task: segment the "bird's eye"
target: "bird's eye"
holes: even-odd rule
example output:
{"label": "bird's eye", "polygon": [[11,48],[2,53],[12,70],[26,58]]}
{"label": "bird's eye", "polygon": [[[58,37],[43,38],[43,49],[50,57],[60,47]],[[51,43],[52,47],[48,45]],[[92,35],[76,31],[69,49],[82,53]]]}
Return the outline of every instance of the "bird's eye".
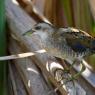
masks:
{"label": "bird's eye", "polygon": [[41,26],[36,26],[35,28],[36,30],[40,30],[41,28]]}

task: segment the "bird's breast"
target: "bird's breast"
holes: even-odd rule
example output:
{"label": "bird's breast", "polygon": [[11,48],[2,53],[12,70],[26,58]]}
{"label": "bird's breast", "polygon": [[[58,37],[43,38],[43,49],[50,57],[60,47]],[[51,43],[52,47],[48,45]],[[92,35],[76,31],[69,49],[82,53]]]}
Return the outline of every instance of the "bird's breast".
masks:
{"label": "bird's breast", "polygon": [[[72,49],[66,42],[65,39],[63,42],[51,39],[47,39],[49,40],[45,40],[44,43],[44,47],[48,53],[52,56],[53,56],[63,59],[68,59],[73,61],[75,59],[81,56],[82,57],[84,57],[86,55],[88,55],[86,54],[90,52],[88,51],[83,51],[82,49],[82,52],[77,52]],[[78,45],[78,47],[79,47],[79,46]],[[77,48],[77,47],[76,46],[76,48]],[[81,47],[80,46],[80,48],[81,48]],[[83,47],[82,48],[83,50]]]}
{"label": "bird's breast", "polygon": [[79,54],[75,52],[69,47],[67,45],[53,42],[48,41],[45,46],[45,48],[50,55],[58,57],[64,59],[71,59],[72,60],[79,56]]}

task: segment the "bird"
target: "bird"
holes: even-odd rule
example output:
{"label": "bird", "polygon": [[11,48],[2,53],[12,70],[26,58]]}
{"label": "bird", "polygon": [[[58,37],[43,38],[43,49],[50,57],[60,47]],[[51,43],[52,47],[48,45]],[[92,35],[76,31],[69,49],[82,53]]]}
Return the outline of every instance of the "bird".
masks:
{"label": "bird", "polygon": [[[25,32],[24,35],[28,35],[29,33],[29,35],[33,33],[33,34],[37,34],[41,39],[43,44],[43,47],[47,52],[48,53],[52,56],[53,56],[63,59],[67,60],[71,60],[73,63],[74,65],[76,62],[80,62],[81,63],[83,58],[90,55],[95,54],[95,38],[90,35],[84,31],[82,31],[82,30],[71,27],[60,27],[60,28],[48,23],[42,22],[41,22],[36,24],[32,27],[31,31]],[[82,71],[81,69],[81,73],[84,69],[84,66]],[[72,64],[71,68],[73,66]],[[78,75],[80,74],[79,72]]]}

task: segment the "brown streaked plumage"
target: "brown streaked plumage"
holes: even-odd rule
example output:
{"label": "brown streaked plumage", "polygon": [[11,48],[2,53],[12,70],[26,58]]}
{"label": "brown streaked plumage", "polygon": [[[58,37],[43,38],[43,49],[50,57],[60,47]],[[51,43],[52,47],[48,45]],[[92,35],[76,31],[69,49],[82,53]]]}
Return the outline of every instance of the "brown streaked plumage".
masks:
{"label": "brown streaked plumage", "polygon": [[[91,54],[95,53],[95,39],[87,33],[81,30],[80,30],[73,28],[55,28],[54,26],[47,23],[39,23],[37,24],[31,29],[36,32],[33,32],[37,34],[41,37],[43,44],[44,47],[50,55],[65,59],[69,59],[74,60],[79,57],[80,58],[84,58],[82,57],[87,56]],[[32,31],[31,32],[32,34]]]}
{"label": "brown streaked plumage", "polygon": [[[43,23],[39,23],[34,26],[31,31],[26,32],[24,35],[31,34],[33,33],[39,35],[42,41],[43,47],[44,48],[45,48],[50,55],[53,56],[63,59],[68,60],[70,60],[74,63],[71,65],[71,69],[72,67],[76,62],[80,62],[81,63],[83,58],[86,56],[90,55],[95,53],[95,38],[94,38],[87,33],[81,30],[80,30],[73,28],[57,28],[54,26],[47,23],[41,22]],[[69,80],[72,80],[78,76],[85,70],[85,67],[82,63],[82,67],[81,71],[74,76]]]}

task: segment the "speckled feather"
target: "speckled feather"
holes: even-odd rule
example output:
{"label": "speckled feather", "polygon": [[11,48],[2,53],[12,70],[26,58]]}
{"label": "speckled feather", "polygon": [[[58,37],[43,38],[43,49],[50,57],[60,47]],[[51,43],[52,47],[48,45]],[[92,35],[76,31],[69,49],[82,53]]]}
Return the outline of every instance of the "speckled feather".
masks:
{"label": "speckled feather", "polygon": [[94,46],[95,48],[95,39],[88,34],[81,30],[79,30],[72,28],[61,28],[59,29],[55,32],[53,33],[51,39],[50,38],[49,42],[45,43],[47,44],[47,47],[46,47],[49,52],[53,54],[51,55],[54,55],[61,58],[66,58],[73,59],[77,57],[81,57],[79,56],[83,57],[91,54],[93,50],[92,50]]}
{"label": "speckled feather", "polygon": [[81,30],[80,30],[73,28],[57,28],[52,25],[51,25],[47,23],[39,23],[33,27],[32,30],[32,31],[36,31],[34,33],[39,35],[40,36],[44,47],[50,55],[55,56],[60,58],[69,59],[73,59],[73,60],[79,57],[83,57],[82,58],[85,56],[89,56],[87,55],[94,54],[95,52],[95,38],[94,38],[87,33]]}

